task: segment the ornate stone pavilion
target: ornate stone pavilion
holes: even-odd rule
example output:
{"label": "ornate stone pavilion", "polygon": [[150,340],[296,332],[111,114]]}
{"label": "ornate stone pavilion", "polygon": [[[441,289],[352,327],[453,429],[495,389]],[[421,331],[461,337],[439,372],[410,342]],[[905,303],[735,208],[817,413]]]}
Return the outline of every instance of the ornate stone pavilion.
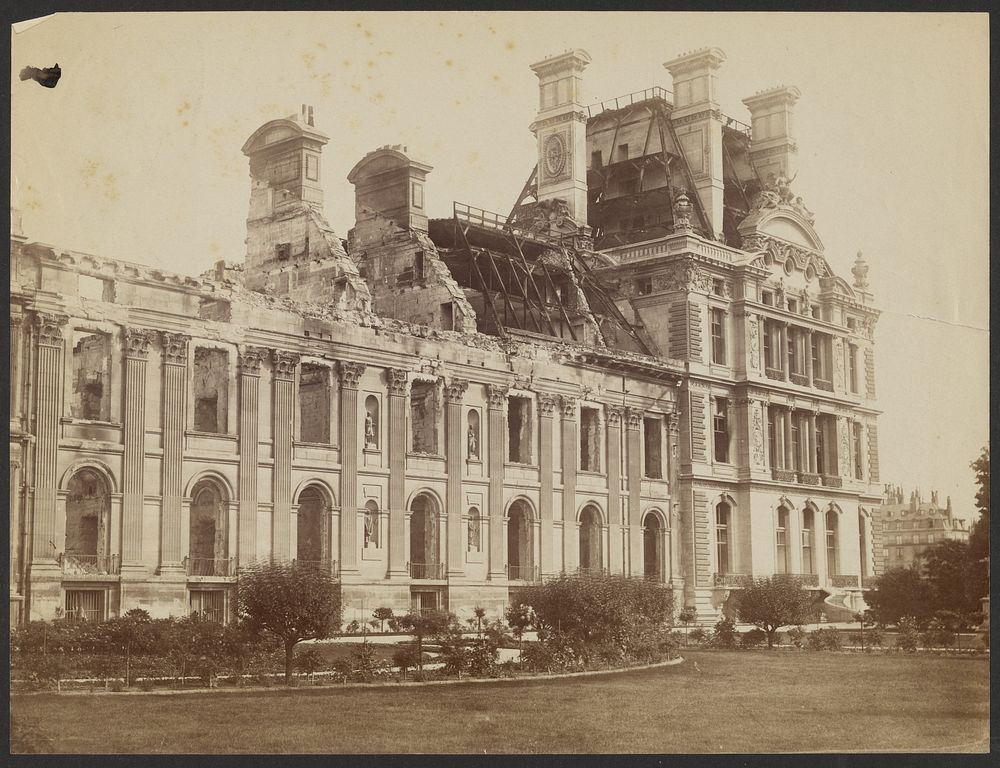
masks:
{"label": "ornate stone pavilion", "polygon": [[655,88],[585,107],[580,86],[590,56],[577,49],[537,63],[541,105],[531,127],[538,139],[538,163],[508,216],[455,202],[450,219],[427,219],[423,186],[432,169],[397,146],[371,151],[352,169],[357,223],[342,241],[322,216],[321,152],[329,138],[314,125],[312,109],[262,125],[245,143],[251,178],[246,257],[195,278],[30,241],[12,211],[10,453],[11,621],[72,614],[96,619],[141,606],[157,616],[202,611],[226,620],[241,565],[271,557],[329,570],[340,578],[349,622],[381,606],[500,610],[522,587],[559,572],[606,570],[670,584],[677,601],[712,619],[746,575],[795,574],[829,600],[856,606],[882,546],[870,512],[880,503],[872,330],[877,319],[860,254],[850,284],[833,273],[804,201],[792,191],[797,149],[791,126],[798,90],[781,86],[746,99],[750,125],[722,115],[714,93],[723,52],[705,48],[668,61],[674,93]]}

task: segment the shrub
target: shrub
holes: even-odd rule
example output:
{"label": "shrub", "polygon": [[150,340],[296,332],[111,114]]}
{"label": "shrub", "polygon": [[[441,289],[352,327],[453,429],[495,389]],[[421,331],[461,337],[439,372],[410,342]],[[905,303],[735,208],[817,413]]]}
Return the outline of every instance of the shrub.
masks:
{"label": "shrub", "polygon": [[345,634],[358,634],[361,630],[361,625],[359,621],[355,619],[348,623],[345,629]]}
{"label": "shrub", "polygon": [[906,616],[900,619],[897,623],[898,634],[896,640],[896,648],[906,652],[912,652],[916,651],[919,639],[917,628],[917,622],[915,618]]}
{"label": "shrub", "polygon": [[392,628],[392,620],[394,617],[393,609],[389,607],[378,607],[373,612],[373,618],[379,622],[379,631],[384,633],[384,624],[386,621],[390,621],[390,628]]}
{"label": "shrub", "polygon": [[839,650],[841,647],[841,641],[839,633],[835,629],[827,628],[822,628],[808,633],[806,636],[807,647],[811,650]]}
{"label": "shrub", "polygon": [[811,593],[803,588],[801,579],[781,574],[770,577],[759,577],[745,580],[738,596],[737,610],[739,619],[743,622],[754,625],[765,633],[768,647],[773,647],[777,630],[783,626],[796,625],[808,620],[813,612],[812,597]]}
{"label": "shrub", "polygon": [[141,691],[147,692],[152,691],[154,687],[154,681],[148,678],[142,678],[138,684]]}
{"label": "shrub", "polygon": [[933,627],[920,635],[920,640],[921,644],[925,649],[940,648],[949,648],[954,644],[956,635],[955,633],[948,629],[943,627]]}
{"label": "shrub", "polygon": [[787,632],[787,637],[793,646],[800,649],[805,646],[806,638],[806,632],[802,626],[796,626]]}
{"label": "shrub", "polygon": [[754,628],[743,633],[740,637],[739,643],[740,648],[747,649],[757,648],[763,644],[768,638],[768,634],[763,630],[758,628]]}
{"label": "shrub", "polygon": [[125,685],[124,681],[116,678],[110,681],[109,687],[112,692],[119,693],[124,691]]}
{"label": "shrub", "polygon": [[311,676],[321,669],[324,665],[324,657],[316,648],[307,648],[305,649],[299,649],[295,656],[295,668],[301,672]]}
{"label": "shrub", "polygon": [[709,640],[709,636],[705,629],[699,626],[690,632],[689,639],[700,645],[704,644]]}
{"label": "shrub", "polygon": [[368,682],[385,673],[386,669],[385,663],[379,659],[374,646],[366,641],[352,648],[351,655],[351,679],[357,681]]}
{"label": "shrub", "polygon": [[733,620],[724,617],[717,622],[711,637],[710,642],[711,646],[717,648],[732,649],[737,646],[737,637]]}
{"label": "shrub", "polygon": [[407,671],[416,667],[418,663],[418,659],[416,649],[412,647],[401,647],[394,651],[392,658],[392,663],[399,668],[403,679],[405,680]]}

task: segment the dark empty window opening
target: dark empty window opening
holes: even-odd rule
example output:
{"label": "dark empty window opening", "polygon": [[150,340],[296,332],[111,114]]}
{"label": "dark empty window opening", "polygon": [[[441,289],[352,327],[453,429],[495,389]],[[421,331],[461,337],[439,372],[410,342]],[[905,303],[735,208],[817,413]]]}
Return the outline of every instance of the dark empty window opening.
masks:
{"label": "dark empty window opening", "polygon": [[280,261],[287,260],[291,257],[291,243],[278,243],[275,247],[276,258]]}
{"label": "dark empty window opening", "polygon": [[441,326],[443,330],[454,330],[454,306],[452,302],[440,304],[441,320]]}
{"label": "dark empty window opening", "polygon": [[211,433],[225,433],[227,428],[229,369],[228,353],[221,349],[196,348],[194,356],[194,368],[192,378],[192,383],[194,398],[194,430]]}
{"label": "dark empty window opening", "polygon": [[411,423],[411,451],[415,453],[438,454],[437,428],[439,420],[438,416],[437,387],[435,383],[415,381],[411,387],[410,403]]}
{"label": "dark empty window opening", "polygon": [[725,327],[725,313],[723,309],[711,308],[712,363],[726,364]]}
{"label": "dark empty window opening", "polygon": [[81,336],[73,348],[73,394],[71,404],[71,413],[74,418],[101,421],[110,421],[111,414],[110,367],[110,341],[108,335],[99,333]]}
{"label": "dark empty window opening", "polygon": [[423,251],[417,251],[414,253],[413,270],[413,276],[415,283],[424,280],[425,274],[425,255]]}
{"label": "dark empty window opening", "polygon": [[762,291],[761,300],[764,305],[770,306],[774,306],[774,298],[773,294],[769,291]]}
{"label": "dark empty window opening", "polygon": [[598,409],[583,407],[581,411],[580,420],[580,457],[581,471],[599,472],[601,467],[600,456],[601,447],[600,432],[600,415]]}
{"label": "dark empty window opening", "polygon": [[724,296],[724,280],[715,277],[712,281],[712,293],[717,296]]}
{"label": "dark empty window opening", "polygon": [[509,435],[508,448],[508,456],[510,461],[516,463],[531,463],[532,424],[531,419],[531,399],[512,395],[508,400],[508,431]]}
{"label": "dark empty window opening", "polygon": [[714,448],[714,454],[716,462],[729,463],[729,445],[730,439],[728,419],[728,408],[729,404],[726,398],[719,397],[715,399],[715,412],[713,416]]}
{"label": "dark empty window opening", "polygon": [[603,163],[602,162],[602,153],[600,150],[592,151],[591,164],[592,168],[601,168]]}
{"label": "dark empty window opening", "polygon": [[330,442],[330,408],[329,369],[324,366],[306,363],[301,366],[299,394],[300,438],[303,442],[320,443],[326,444]]}
{"label": "dark empty window opening", "polygon": [[629,147],[628,143],[618,144],[618,161],[624,161],[629,159]]}
{"label": "dark empty window opening", "polygon": [[793,299],[789,299],[787,302],[787,307],[789,312],[794,313],[798,313],[798,304],[797,300]]}
{"label": "dark empty window opening", "polygon": [[662,455],[662,419],[653,417],[645,417],[643,421],[644,445],[645,450],[644,457],[644,476],[648,478],[659,479],[663,478]]}
{"label": "dark empty window opening", "polygon": [[644,277],[636,280],[635,285],[637,295],[642,296],[651,294],[653,290],[652,279],[648,277]]}

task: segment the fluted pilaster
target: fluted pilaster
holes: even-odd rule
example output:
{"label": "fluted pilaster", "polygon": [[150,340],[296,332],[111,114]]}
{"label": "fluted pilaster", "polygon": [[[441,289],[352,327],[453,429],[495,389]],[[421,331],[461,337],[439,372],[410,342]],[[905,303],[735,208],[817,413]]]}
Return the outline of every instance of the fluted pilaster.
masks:
{"label": "fluted pilaster", "polygon": [[462,489],[463,461],[466,443],[462,414],[462,407],[465,393],[468,387],[468,380],[453,377],[445,386],[446,468],[447,474],[446,500],[448,571],[449,576],[460,577],[463,573],[463,553],[465,539],[462,535],[463,507],[462,498]]}
{"label": "fluted pilaster", "polygon": [[490,579],[497,580],[505,578],[504,560],[503,516],[505,461],[504,439],[507,435],[505,420],[505,410],[509,391],[507,387],[488,385],[489,454],[488,459],[489,483],[489,525]]}
{"label": "fluted pilaster", "polygon": [[161,543],[159,569],[160,573],[181,570],[181,545],[182,474],[188,375],[188,346],[190,338],[181,334],[163,333],[161,337],[163,353],[163,434],[161,533]]}
{"label": "fluted pilaster", "polygon": [[125,575],[131,570],[142,570],[143,514],[144,492],[146,372],[149,347],[154,340],[154,334],[151,330],[128,328],[125,332],[125,397],[123,423],[123,437],[124,445],[122,485],[123,489],[122,548],[122,571]]}
{"label": "fluted pilaster", "polygon": [[389,510],[389,577],[407,577],[405,550],[405,492],[406,470],[406,397],[409,385],[407,371],[403,369],[387,369],[386,374],[388,393],[388,412]]}
{"label": "fluted pilaster", "polygon": [[283,562],[292,556],[290,538],[292,490],[291,469],[293,453],[293,432],[296,400],[295,391],[295,376],[300,357],[296,354],[275,350],[272,354],[273,376],[274,383],[273,432],[274,467],[273,476],[272,557]]}
{"label": "fluted pilaster", "polygon": [[262,364],[269,354],[267,349],[252,346],[240,349],[239,368],[240,390],[239,413],[240,426],[239,443],[240,454],[238,491],[239,497],[238,549],[238,562],[243,565],[256,561],[259,555],[257,547],[259,442],[259,383]]}
{"label": "fluted pilaster", "polygon": [[55,542],[56,515],[57,461],[60,417],[62,412],[62,392],[64,328],[68,318],[62,315],[40,313],[36,316],[38,345],[38,356],[36,402],[36,438],[35,505],[32,529],[32,547],[31,560],[33,564],[54,564],[54,557],[61,547]]}
{"label": "fluted pilaster", "polygon": [[355,362],[343,361],[339,364],[341,404],[341,509],[340,522],[341,526],[340,547],[341,573],[353,574],[358,572],[357,505],[357,489],[359,441],[358,408],[358,387],[366,366]]}

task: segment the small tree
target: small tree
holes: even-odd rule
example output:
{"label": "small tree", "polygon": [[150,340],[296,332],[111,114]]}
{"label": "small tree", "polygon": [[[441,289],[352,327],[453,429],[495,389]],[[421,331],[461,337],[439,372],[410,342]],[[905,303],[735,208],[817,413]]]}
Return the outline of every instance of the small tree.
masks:
{"label": "small tree", "polygon": [[691,606],[687,606],[681,610],[678,616],[678,620],[685,626],[685,647],[688,643],[689,624],[697,618],[697,613],[695,608]]}
{"label": "small tree", "polygon": [[754,625],[766,633],[768,649],[773,648],[775,636],[779,628],[801,624],[807,621],[812,602],[811,594],[803,588],[800,580],[784,576],[776,575],[771,577],[749,579],[745,581],[738,601],[738,616],[742,622]]}
{"label": "small tree", "polygon": [[865,600],[871,607],[874,618],[882,625],[896,624],[902,617],[908,616],[913,617],[920,626],[926,625],[933,611],[932,590],[929,582],[921,577],[919,571],[914,568],[897,568],[888,570],[876,579],[876,588],[865,594]]}
{"label": "small tree", "polygon": [[285,653],[285,683],[291,685],[295,645],[302,640],[325,638],[340,625],[341,599],[339,587],[328,571],[278,562],[253,565],[241,572],[238,584],[238,601],[240,613],[252,630],[268,632],[283,640]]}
{"label": "small tree", "polygon": [[518,641],[519,659],[519,666],[523,661],[522,657],[523,651],[523,646],[522,641],[524,632],[528,630],[533,624],[533,615],[530,606],[522,603],[514,603],[509,605],[505,613],[505,618],[513,636]]}
{"label": "small tree", "polygon": [[399,619],[401,625],[405,630],[414,635],[416,642],[417,666],[419,671],[423,673],[423,655],[422,651],[424,638],[438,635],[445,631],[451,623],[454,617],[448,612],[436,610],[425,610],[423,611],[412,611]]}
{"label": "small tree", "polygon": [[415,667],[418,663],[418,657],[415,649],[411,647],[400,647],[393,653],[392,660],[393,664],[399,667],[403,680],[406,679],[407,670]]}
{"label": "small tree", "polygon": [[481,638],[482,634],[482,624],[486,614],[485,608],[476,605],[473,611],[477,627],[477,633]]}
{"label": "small tree", "polygon": [[394,617],[393,609],[389,607],[378,607],[373,612],[373,618],[379,621],[379,631],[380,633],[384,632],[384,625],[385,621],[390,620]]}

